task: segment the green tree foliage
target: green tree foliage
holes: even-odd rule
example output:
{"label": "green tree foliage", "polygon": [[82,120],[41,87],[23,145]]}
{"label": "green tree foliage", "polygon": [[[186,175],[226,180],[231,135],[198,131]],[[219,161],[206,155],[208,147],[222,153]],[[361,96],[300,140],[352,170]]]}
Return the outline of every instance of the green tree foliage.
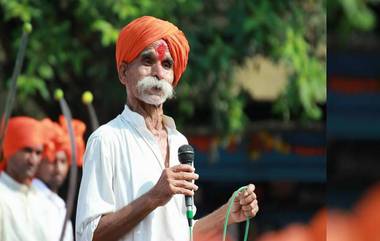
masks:
{"label": "green tree foliage", "polygon": [[[23,73],[18,80],[18,105],[15,112],[36,115],[48,114],[52,116],[59,113],[50,93],[56,88],[62,88],[75,116],[84,118],[83,105],[79,103],[81,92],[87,89],[93,91],[95,98],[94,104],[102,122],[106,121],[119,112],[125,97],[125,91],[118,82],[115,65],[114,46],[119,30],[134,18],[144,15],[151,15],[171,21],[184,31],[190,43],[191,49],[188,67],[177,89],[177,99],[168,103],[167,107],[170,113],[176,116],[179,125],[185,123],[202,124],[226,133],[241,131],[247,122],[243,109],[245,101],[242,95],[238,95],[232,91],[232,77],[233,67],[242,63],[245,58],[260,54],[267,56],[276,61],[285,61],[292,71],[288,88],[279,99],[275,108],[286,119],[300,118],[317,120],[321,118],[321,111],[317,104],[325,102],[325,1],[310,0],[276,1],[228,0],[224,1],[212,0],[164,0],[160,1],[146,0],[80,0],[76,1],[64,0],[53,1],[41,0],[0,0],[0,77],[2,81],[9,79],[17,50],[23,22],[32,22],[33,29],[27,51]],[[6,89],[5,83],[0,89]]]}
{"label": "green tree foliage", "polygon": [[380,0],[340,0],[336,1],[328,1],[328,20],[331,25],[330,31],[339,31],[342,35],[346,36],[353,31],[360,31],[365,32],[372,31],[376,27],[377,21],[376,13],[374,11],[370,6],[375,6],[380,4]]}

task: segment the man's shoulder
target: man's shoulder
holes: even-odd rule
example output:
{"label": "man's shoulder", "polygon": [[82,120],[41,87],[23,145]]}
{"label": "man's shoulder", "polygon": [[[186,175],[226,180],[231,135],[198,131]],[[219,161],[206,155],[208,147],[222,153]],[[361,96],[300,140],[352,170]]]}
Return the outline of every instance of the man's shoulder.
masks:
{"label": "man's shoulder", "polygon": [[34,180],[33,178],[32,186],[36,191],[38,196],[45,198],[60,207],[60,208],[65,207],[65,203],[63,199],[56,193],[54,192],[43,183],[40,179],[36,178]]}
{"label": "man's shoulder", "polygon": [[113,119],[105,124],[102,125],[93,132],[90,137],[95,138],[112,138],[112,136],[117,135],[119,132],[120,134],[121,129],[128,129],[128,126],[121,120],[120,116],[118,116]]}
{"label": "man's shoulder", "polygon": [[179,130],[175,129],[174,129],[169,133],[172,137],[176,138],[176,141],[182,143],[186,143],[187,145],[188,141],[184,134],[182,134]]}
{"label": "man's shoulder", "polygon": [[[5,173],[4,171],[0,171],[0,193],[2,194],[9,193],[13,193],[14,191],[11,184],[10,184],[9,180],[6,180],[10,178],[9,177],[7,178]],[[3,195],[0,195],[0,197],[1,196]]]}
{"label": "man's shoulder", "polygon": [[87,145],[91,144],[92,143],[100,143],[98,144],[109,146],[107,145],[112,145],[118,140],[125,139],[125,134],[131,131],[131,126],[120,118],[120,116],[117,116],[117,117],[107,123],[102,125],[93,132],[90,136],[88,140]]}
{"label": "man's shoulder", "polygon": [[34,178],[32,182],[32,187],[37,193],[39,195],[43,197],[48,197],[52,192],[40,179],[36,178]]}

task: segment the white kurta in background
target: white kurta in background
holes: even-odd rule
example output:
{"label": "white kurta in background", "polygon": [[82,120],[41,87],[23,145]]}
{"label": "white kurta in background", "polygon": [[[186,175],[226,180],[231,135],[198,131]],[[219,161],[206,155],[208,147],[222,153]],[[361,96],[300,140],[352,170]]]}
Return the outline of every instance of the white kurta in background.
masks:
{"label": "white kurta in background", "polygon": [[49,208],[49,204],[42,195],[39,194],[36,189],[32,186],[29,187],[19,183],[13,179],[5,172],[0,172],[0,241],[51,241],[51,231],[52,229],[50,220],[47,218],[51,209]]}
{"label": "white kurta in background", "polygon": [[[47,201],[51,203],[51,210],[48,215],[51,221],[50,226],[55,229],[52,233],[51,241],[59,241],[63,225],[64,220],[66,215],[66,206],[64,200],[58,195],[54,192],[49,189],[40,179],[34,179],[32,184],[36,189],[38,191],[45,197]],[[64,241],[74,241],[73,234],[73,230],[71,221],[69,220],[66,226]]]}

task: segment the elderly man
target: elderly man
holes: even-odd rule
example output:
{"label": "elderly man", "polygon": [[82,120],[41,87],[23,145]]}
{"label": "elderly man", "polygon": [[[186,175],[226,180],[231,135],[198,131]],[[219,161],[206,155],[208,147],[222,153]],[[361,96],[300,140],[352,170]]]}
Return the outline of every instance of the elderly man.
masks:
{"label": "elderly man", "polygon": [[[189,46],[184,34],[173,24],[150,16],[144,16],[133,21],[122,29],[116,45],[116,54],[117,68],[120,82],[126,87],[127,99],[124,111],[113,120],[97,129],[89,139],[85,155],[84,168],[77,209],[76,236],[78,241],[91,240],[162,241],[182,241],[190,239],[183,194],[192,196],[198,187],[192,182],[199,178],[190,165],[179,164],[177,153],[178,148],[187,142],[186,138],[176,130],[173,119],[163,114],[163,103],[173,95],[173,89],[178,83],[187,65]],[[211,238],[221,234],[227,205],[223,206],[211,214],[198,220],[194,227],[194,237],[196,241]],[[234,203],[228,223],[236,223],[256,215],[258,207],[253,185],[249,185],[246,191],[240,194]]]}
{"label": "elderly man", "polygon": [[41,126],[40,122],[29,117],[15,117],[10,119],[9,124],[5,135],[3,151],[4,155],[4,159],[1,164],[3,170],[0,174],[0,240],[5,241],[13,241],[17,240],[24,241],[50,241],[49,220],[46,218],[50,210],[47,204],[43,198],[31,184],[41,160],[41,155],[44,143]]}

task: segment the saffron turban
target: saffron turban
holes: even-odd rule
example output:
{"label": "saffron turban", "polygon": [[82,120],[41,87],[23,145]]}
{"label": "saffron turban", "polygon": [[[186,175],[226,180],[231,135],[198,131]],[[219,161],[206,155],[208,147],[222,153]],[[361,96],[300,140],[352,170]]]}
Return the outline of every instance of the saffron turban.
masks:
{"label": "saffron turban", "polygon": [[184,33],[171,23],[151,16],[143,16],[132,21],[121,30],[116,45],[116,60],[118,69],[123,61],[130,63],[148,46],[158,40],[162,39],[167,43],[171,55],[174,61],[174,77],[173,86],[177,85],[182,74],[186,69],[190,47]]}
{"label": "saffron turban", "polygon": [[0,164],[0,171],[4,168],[9,158],[22,149],[28,147],[37,147],[44,144],[44,139],[42,135],[42,127],[40,122],[30,117],[21,116],[19,117],[14,117],[9,120],[8,126],[5,134],[3,146],[3,150],[4,160]]}
{"label": "saffron turban", "polygon": [[45,143],[43,157],[52,162],[56,159],[56,152],[63,150],[66,154],[68,158],[69,156],[69,150],[70,146],[69,139],[68,135],[67,135],[58,123],[54,122],[50,119],[46,118],[41,121],[44,130],[43,133],[45,139]]}
{"label": "saffron turban", "polygon": [[[58,151],[64,151],[68,159],[68,161],[71,165],[72,159],[71,144],[67,127],[67,123],[64,116],[59,116],[59,123],[54,122],[49,119],[42,120],[42,124],[44,129],[44,136],[45,140],[44,153],[44,158],[46,158],[50,161],[54,161]],[[83,162],[83,157],[85,146],[83,138],[84,133],[86,129],[85,124],[81,121],[74,119],[72,122],[74,134],[76,150],[77,154],[77,158],[76,162],[78,166],[81,166]]]}
{"label": "saffron turban", "polygon": [[[82,166],[83,162],[83,157],[85,149],[85,142],[83,137],[86,130],[86,126],[85,123],[77,119],[73,119],[72,122],[73,129],[75,141],[76,150],[77,158],[76,162],[78,166]],[[62,114],[59,118],[59,123],[62,128],[66,134],[69,139],[69,134],[66,120]],[[72,156],[71,149],[69,140],[68,142],[67,140],[66,145],[67,146],[63,146],[63,150],[67,150],[69,159],[71,162]]]}

